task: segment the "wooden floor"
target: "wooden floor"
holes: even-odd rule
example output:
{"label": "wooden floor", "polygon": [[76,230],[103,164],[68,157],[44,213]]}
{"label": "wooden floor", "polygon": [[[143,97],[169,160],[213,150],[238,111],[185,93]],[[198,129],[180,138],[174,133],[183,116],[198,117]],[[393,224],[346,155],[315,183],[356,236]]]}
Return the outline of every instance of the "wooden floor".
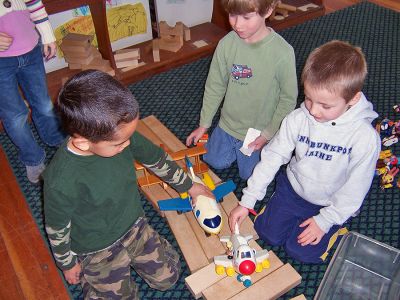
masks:
{"label": "wooden floor", "polygon": [[[14,175],[1,148],[0,149],[0,266],[0,299],[11,299],[15,300],[22,299],[70,299],[65,287],[50,254],[32,216],[22,193],[19,188]],[[324,0],[327,14],[362,1],[360,0]],[[369,0],[377,4],[394,10],[400,12],[400,0]]]}

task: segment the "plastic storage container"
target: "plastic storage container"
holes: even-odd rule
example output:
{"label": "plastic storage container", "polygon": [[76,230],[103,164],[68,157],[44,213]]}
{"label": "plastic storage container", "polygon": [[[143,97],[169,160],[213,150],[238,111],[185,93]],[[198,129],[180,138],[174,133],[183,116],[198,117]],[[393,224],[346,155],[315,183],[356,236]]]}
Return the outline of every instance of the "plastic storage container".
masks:
{"label": "plastic storage container", "polygon": [[400,300],[400,250],[387,245],[367,237],[355,232],[351,232],[343,237],[331,261],[315,296],[314,300],[322,300],[335,299],[344,300],[348,299],[357,300],[377,299],[394,300]]}

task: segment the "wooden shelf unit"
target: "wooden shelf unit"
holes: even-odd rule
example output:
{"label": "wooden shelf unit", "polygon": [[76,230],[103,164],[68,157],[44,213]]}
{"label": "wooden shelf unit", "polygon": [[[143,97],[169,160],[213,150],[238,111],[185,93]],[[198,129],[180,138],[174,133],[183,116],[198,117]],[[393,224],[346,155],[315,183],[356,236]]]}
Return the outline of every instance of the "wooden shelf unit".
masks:
{"label": "wooden shelf unit", "polygon": [[[185,43],[183,47],[176,53],[160,50],[161,62],[153,62],[151,41],[146,42],[131,46],[130,48],[140,48],[141,57],[140,61],[145,63],[144,65],[132,70],[126,72],[122,72],[116,68],[107,26],[106,11],[106,7],[105,0],[42,0],[48,13],[52,14],[76,8],[85,5],[89,5],[95,29],[98,42],[98,48],[104,59],[109,60],[111,65],[116,71],[116,78],[124,84],[130,84],[176,67],[196,60],[200,58],[212,54],[219,41],[230,29],[227,15],[221,6],[219,0],[214,0],[214,4],[212,22],[198,25],[191,28],[191,40]],[[295,25],[324,14],[325,10],[321,0],[285,0],[284,3],[299,7],[308,3],[315,3],[319,8],[314,8],[306,12],[298,11],[290,13],[288,17],[281,21],[273,21],[267,24],[276,30],[280,30]],[[55,100],[62,84],[62,80],[76,74],[80,70],[71,70],[67,67],[59,70],[51,72],[47,74],[50,97]],[[193,47],[193,41],[203,40],[209,45],[199,48]]]}

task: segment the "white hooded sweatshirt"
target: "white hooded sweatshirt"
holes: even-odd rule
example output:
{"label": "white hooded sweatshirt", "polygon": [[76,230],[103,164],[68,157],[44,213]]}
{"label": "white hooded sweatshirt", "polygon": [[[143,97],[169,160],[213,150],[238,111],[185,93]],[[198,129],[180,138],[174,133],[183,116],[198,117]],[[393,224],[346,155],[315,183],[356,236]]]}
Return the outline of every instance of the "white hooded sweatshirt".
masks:
{"label": "white hooded sweatshirt", "polygon": [[362,93],[360,100],[337,119],[322,123],[316,121],[310,114],[303,103],[300,107],[289,114],[282,122],[280,129],[269,143],[262,149],[261,158],[248,182],[248,186],[244,189],[240,205],[252,209],[257,200],[262,200],[265,196],[267,187],[271,182],[281,165],[289,163],[286,170],[288,178],[295,192],[304,199],[314,204],[322,206],[318,215],[314,216],[314,220],[326,234],[334,224],[341,225],[353,214],[359,209],[370,187],[380,150],[380,139],[378,134],[370,123],[379,115],[373,111],[372,102],[371,104]]}

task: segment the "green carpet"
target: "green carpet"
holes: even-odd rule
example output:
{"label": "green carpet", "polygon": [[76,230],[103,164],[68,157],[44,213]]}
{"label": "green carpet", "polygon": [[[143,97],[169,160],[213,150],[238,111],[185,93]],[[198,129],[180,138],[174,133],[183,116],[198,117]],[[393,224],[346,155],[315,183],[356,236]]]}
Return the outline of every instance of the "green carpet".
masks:
{"label": "green carpet", "polygon": [[[300,74],[306,58],[312,49],[332,39],[345,40],[362,47],[368,61],[369,71],[364,91],[368,99],[374,103],[375,110],[380,114],[380,119],[387,117],[393,120],[400,120],[400,114],[396,114],[391,107],[396,104],[400,104],[400,14],[364,1],[360,4],[279,32],[295,48],[298,74]],[[140,103],[142,117],[153,114],[171,130],[183,142],[187,135],[197,126],[202,102],[202,97],[211,57],[208,57],[129,86]],[[347,228],[399,248],[400,198],[399,189],[395,188],[382,191],[375,179],[358,217],[352,219]],[[42,198],[41,188],[29,184],[25,176],[25,168],[18,160],[16,150],[5,134],[0,134],[0,141],[6,153],[39,227],[43,235]],[[309,300],[313,297],[328,265],[319,265],[302,264],[288,258],[280,247],[271,248],[283,262],[289,262],[302,275],[302,283],[281,298],[288,299],[299,294],[304,294]],[[184,278],[189,275],[188,267],[184,264],[183,272],[174,289],[164,292],[153,291],[139,276],[134,277],[140,289],[141,299],[193,299],[184,284]],[[178,249],[177,243],[164,219],[160,218],[144,198],[143,201],[144,208],[152,226],[163,235]],[[236,165],[226,170],[215,172],[223,179],[233,179],[238,187],[235,194],[240,198],[245,182],[239,179]],[[71,296],[75,299],[82,299],[80,286],[68,286]],[[396,154],[400,155],[399,144],[391,147]],[[54,154],[54,149],[47,148],[48,159]],[[273,186],[268,191],[266,199],[272,194]],[[303,100],[303,94],[300,90],[299,103]],[[260,244],[269,250],[269,245]]]}

